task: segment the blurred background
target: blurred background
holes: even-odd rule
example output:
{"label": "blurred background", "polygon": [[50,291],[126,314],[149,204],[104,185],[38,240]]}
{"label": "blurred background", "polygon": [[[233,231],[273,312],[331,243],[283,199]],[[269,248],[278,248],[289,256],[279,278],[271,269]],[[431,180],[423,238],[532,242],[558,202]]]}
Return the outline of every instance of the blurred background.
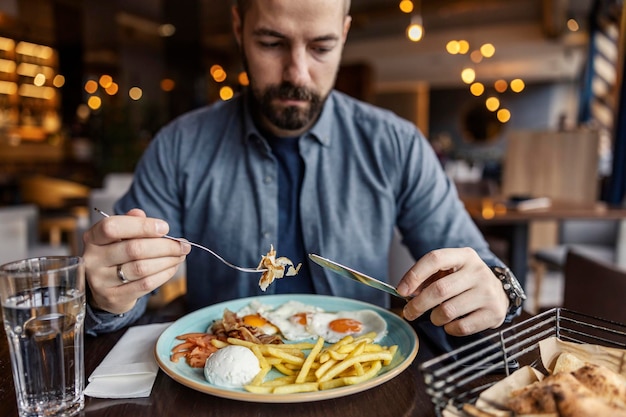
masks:
{"label": "blurred background", "polygon": [[[548,196],[574,202],[603,202],[610,206],[623,206],[626,157],[622,95],[624,20],[623,0],[352,0],[353,21],[336,87],[358,98],[389,109],[415,123],[430,140],[443,165],[464,198]],[[30,234],[26,244],[31,251],[35,240],[80,253],[82,242],[75,234],[95,220],[89,209],[97,201],[105,211],[128,186],[137,160],[160,127],[182,113],[218,100],[228,100],[248,84],[230,28],[230,0],[0,0],[0,208],[35,207],[24,227]],[[543,149],[550,175],[528,165],[539,153],[538,143],[555,145]],[[550,186],[538,179],[522,181],[522,171],[554,176]],[[550,235],[529,249],[559,243],[558,226]],[[561,185],[574,171],[582,178],[581,183]],[[15,227],[16,222],[0,219],[0,225]]]}

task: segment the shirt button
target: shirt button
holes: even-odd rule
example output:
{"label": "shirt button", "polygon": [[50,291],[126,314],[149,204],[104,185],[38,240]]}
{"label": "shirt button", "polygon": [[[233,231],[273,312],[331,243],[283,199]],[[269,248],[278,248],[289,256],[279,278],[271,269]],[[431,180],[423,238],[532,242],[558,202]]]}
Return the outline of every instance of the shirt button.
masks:
{"label": "shirt button", "polygon": [[272,236],[271,235],[270,232],[266,232],[268,231],[264,232],[263,233],[263,238],[268,239]]}
{"label": "shirt button", "polygon": [[264,182],[267,184],[269,184],[273,182],[273,177],[269,175],[264,178]]}

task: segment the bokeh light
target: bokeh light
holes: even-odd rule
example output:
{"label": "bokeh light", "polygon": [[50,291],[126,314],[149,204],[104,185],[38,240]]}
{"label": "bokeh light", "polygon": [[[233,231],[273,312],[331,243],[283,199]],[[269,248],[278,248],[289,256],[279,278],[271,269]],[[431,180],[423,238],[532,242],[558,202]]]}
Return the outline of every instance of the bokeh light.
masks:
{"label": "bokeh light", "polygon": [[414,11],[414,5],[412,1],[410,0],[403,0],[399,2],[399,7],[402,12],[408,14]]}
{"label": "bokeh light", "polygon": [[470,46],[468,41],[466,40],[460,40],[458,41],[459,47],[459,54],[467,54],[467,53],[469,50]]}
{"label": "bokeh light", "polygon": [[470,87],[470,92],[475,96],[479,96],[483,94],[485,90],[485,88],[483,84],[479,82],[474,82]]}
{"label": "bokeh light", "polygon": [[480,51],[482,55],[486,58],[491,58],[495,53],[495,48],[493,44],[489,43],[485,43],[480,47]]}
{"label": "bokeh light", "polygon": [[119,90],[119,86],[117,83],[113,82],[105,89],[105,91],[107,94],[112,96],[116,94]]}
{"label": "bokeh light", "polygon": [[175,86],[175,82],[173,79],[167,78],[163,78],[160,83],[160,87],[163,91],[168,92],[170,92],[174,90]]}
{"label": "bokeh light", "polygon": [[100,97],[96,96],[90,96],[87,102],[88,107],[92,110],[96,110],[100,108],[102,104]]}
{"label": "bokeh light", "polygon": [[105,89],[109,87],[113,82],[113,78],[109,75],[103,74],[99,79],[99,83],[101,87]]}
{"label": "bokeh light", "polygon": [[455,40],[451,40],[446,44],[446,48],[447,52],[453,55],[458,54],[460,51],[460,46],[459,42]]}
{"label": "bokeh light", "polygon": [[466,68],[462,70],[461,75],[462,80],[467,84],[471,84],[475,80],[476,76],[475,70],[472,68]]}
{"label": "bokeh light", "polygon": [[243,71],[239,73],[238,77],[238,81],[240,85],[244,86],[248,86],[249,84],[249,79],[247,73],[248,72]]}
{"label": "bokeh light", "polygon": [[417,42],[421,40],[423,36],[424,31],[422,25],[418,23],[413,23],[408,26],[407,31],[407,35],[408,39],[414,42]]}
{"label": "bokeh light", "polygon": [[497,111],[497,116],[498,120],[502,123],[505,123],[509,121],[511,117],[511,114],[509,110],[504,108],[501,109]]}
{"label": "bokeh light", "polygon": [[504,80],[503,79],[499,79],[494,83],[494,87],[495,89],[498,93],[502,93],[506,91],[508,87],[508,83]]}
{"label": "bokeh light", "polygon": [[518,93],[524,90],[525,86],[525,85],[524,81],[518,78],[519,79],[515,79],[510,82],[510,87],[513,92]]}
{"label": "bokeh light", "polygon": [[138,100],[142,98],[143,92],[141,88],[137,87],[131,87],[129,91],[129,97],[133,100],[137,101]]}
{"label": "bokeh light", "polygon": [[230,100],[234,96],[234,92],[232,88],[228,86],[223,86],[220,90],[219,92],[220,98],[224,101]]}
{"label": "bokeh light", "polygon": [[98,84],[96,81],[92,80],[88,80],[85,84],[84,88],[86,92],[90,94],[94,94],[97,90],[98,88]]}
{"label": "bokeh light", "polygon": [[500,100],[496,97],[490,97],[486,99],[485,104],[488,110],[493,112],[497,110],[500,106]]}
{"label": "bokeh light", "polygon": [[55,87],[60,88],[65,84],[65,78],[63,75],[59,74],[57,74],[53,79],[53,84]]}

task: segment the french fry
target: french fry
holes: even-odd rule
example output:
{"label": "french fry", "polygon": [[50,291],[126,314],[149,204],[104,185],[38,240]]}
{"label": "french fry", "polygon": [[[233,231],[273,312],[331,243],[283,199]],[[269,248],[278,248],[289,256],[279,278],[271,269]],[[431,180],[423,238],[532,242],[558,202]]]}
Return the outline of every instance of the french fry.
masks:
{"label": "french fry", "polygon": [[221,341],[217,339],[213,339],[210,343],[219,349],[229,345],[229,343]]}
{"label": "french fry", "polygon": [[381,361],[374,361],[370,367],[363,375],[346,377],[338,378],[325,381],[319,383],[320,390],[325,390],[339,387],[348,385],[352,385],[363,382],[374,377],[379,371],[382,367]]}
{"label": "french fry", "polygon": [[393,357],[397,351],[398,347],[397,345],[393,345],[388,349],[391,354],[391,358],[383,361],[383,365],[387,366],[390,365],[391,362]]}
{"label": "french fry", "polygon": [[272,380],[266,381],[261,385],[266,386],[270,386],[274,387],[283,385],[292,384],[295,382],[296,375],[283,375]]}
{"label": "french fry", "polygon": [[318,379],[323,375],[333,366],[337,363],[337,360],[333,359],[331,359],[323,363],[315,372],[315,375]]}
{"label": "french fry", "polygon": [[328,381],[342,372],[351,366],[358,362],[370,361],[379,360],[391,360],[393,356],[390,352],[375,352],[371,353],[365,353],[358,355],[352,357],[343,361],[339,362],[332,367],[318,379],[321,382]]}
{"label": "french fry", "polygon": [[315,345],[311,350],[309,354],[304,362],[300,371],[296,379],[296,383],[303,383],[305,380],[310,370],[313,363],[316,359],[324,344],[324,339],[321,337],[319,337]]}
{"label": "french fry", "polygon": [[274,368],[283,374],[289,376],[293,376],[297,375],[297,372],[292,369],[290,369],[283,364],[284,363],[279,363],[274,365]]}
{"label": "french fry", "polygon": [[249,385],[245,385],[244,388],[247,391],[252,393],[263,394],[271,394],[274,388],[275,387],[267,386]]}
{"label": "french fry", "polygon": [[259,345],[254,345],[250,348],[257,358],[259,362],[259,364],[262,369],[264,368],[268,368],[268,371],[271,367],[265,357],[261,352],[258,346]]}
{"label": "french fry", "polygon": [[227,342],[232,345],[237,345],[244,346],[250,348],[252,347],[250,346],[257,345],[255,343],[239,339],[230,337],[228,339],[227,337]]}
{"label": "french fry", "polygon": [[270,367],[269,365],[265,367],[261,367],[261,369],[257,374],[249,385],[257,386],[261,385],[264,379],[271,369],[271,365]]}
{"label": "french fry", "polygon": [[300,383],[284,385],[276,387],[274,389],[272,392],[275,394],[288,394],[304,392],[309,392],[318,391],[319,387],[317,382],[309,382],[307,383]]}
{"label": "french fry", "polygon": [[311,349],[315,346],[315,343],[303,342],[301,343],[296,343],[290,344],[286,343],[282,344],[262,345],[263,346],[270,346],[276,349],[288,349],[301,350],[299,351]]}
{"label": "french fry", "polygon": [[281,358],[284,362],[296,364],[300,364],[300,365],[304,363],[304,359],[279,349],[275,349],[272,347],[267,347],[267,352],[271,355],[275,357]]}

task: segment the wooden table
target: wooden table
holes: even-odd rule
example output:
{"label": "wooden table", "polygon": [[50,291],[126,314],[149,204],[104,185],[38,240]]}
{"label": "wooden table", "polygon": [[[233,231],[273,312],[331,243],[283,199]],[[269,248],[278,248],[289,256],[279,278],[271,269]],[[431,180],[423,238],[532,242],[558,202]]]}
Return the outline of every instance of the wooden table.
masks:
{"label": "wooden table", "polygon": [[[278,404],[243,402],[220,398],[193,390],[176,382],[159,370],[150,398],[109,400],[86,397],[85,412],[80,416],[91,417],[109,417],[131,416],[135,417],[200,416],[206,417],[215,416],[259,417],[263,416],[280,417],[286,416],[309,417],[317,416],[321,417],[402,416],[435,416],[434,408],[425,390],[423,379],[418,367],[421,362],[432,356],[427,346],[421,343],[417,358],[410,367],[393,379],[379,386],[361,393],[339,398],[313,402],[293,404]],[[0,335],[0,416],[9,417],[17,417],[17,409],[7,341],[4,331]],[[115,332],[95,338],[85,337],[85,377],[89,376],[121,337],[125,330]],[[185,314],[184,302],[178,299],[162,309],[148,312],[137,324],[145,324],[171,321]]]}
{"label": "wooden table", "polygon": [[[472,198],[463,198],[466,208],[477,225],[486,233],[495,233],[507,239],[508,243],[509,266],[520,282],[524,285],[528,270],[528,259],[529,223],[537,221],[559,221],[575,219],[587,219],[608,220],[613,219],[626,220],[626,208],[609,207],[603,203],[585,204],[552,200],[549,207],[531,210],[519,210],[507,208],[498,197]],[[626,245],[626,236],[620,236],[620,245]]]}

